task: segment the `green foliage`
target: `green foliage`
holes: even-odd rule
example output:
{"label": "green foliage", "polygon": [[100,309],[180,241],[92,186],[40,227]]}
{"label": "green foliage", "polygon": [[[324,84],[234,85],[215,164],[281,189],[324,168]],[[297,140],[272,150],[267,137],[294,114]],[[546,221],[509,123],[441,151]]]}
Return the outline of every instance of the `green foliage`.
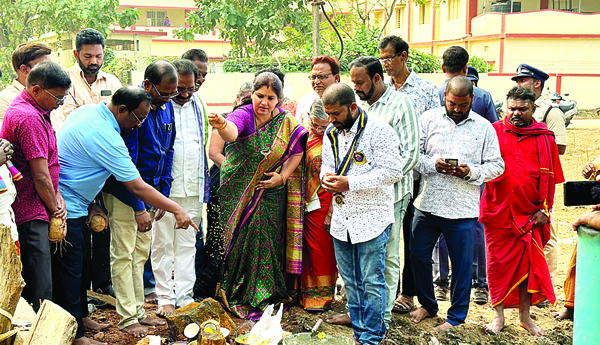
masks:
{"label": "green foliage", "polygon": [[430,53],[420,51],[411,49],[409,51],[407,66],[411,68],[417,73],[434,73],[441,70],[441,66],[442,62],[440,58]]}
{"label": "green foliage", "polygon": [[310,71],[310,59],[294,58],[281,59],[277,60],[269,57],[261,57],[259,58],[238,58],[226,60],[223,64],[223,71],[227,73],[255,73],[267,67],[272,66],[277,67],[285,73],[302,72],[306,72]]}
{"label": "green foliage", "polygon": [[205,34],[219,28],[221,38],[230,41],[233,48],[230,55],[238,57],[263,56],[272,55],[282,44],[279,39],[288,26],[292,28],[286,31],[295,31],[294,36],[309,35],[311,28],[311,19],[308,9],[303,0],[263,0],[259,1],[253,0],[195,0],[198,10],[189,13],[186,20],[189,27],[182,27],[175,31],[176,36],[187,41],[193,41],[195,34]]}
{"label": "green foliage", "polygon": [[108,64],[104,64],[102,68],[103,71],[110,73],[116,76],[120,80],[123,85],[131,85],[131,73],[136,67],[134,62],[126,58],[114,58],[114,55],[113,58]]}
{"label": "green foliage", "polygon": [[116,57],[114,51],[110,48],[106,47],[105,50],[105,52],[103,62],[104,65],[108,65],[112,63],[115,59]]}
{"label": "green foliage", "polygon": [[493,69],[486,61],[485,59],[474,56],[472,56],[469,61],[467,65],[475,67],[478,73],[487,73],[492,71]]}
{"label": "green foliage", "polygon": [[[0,0],[0,68],[4,72],[11,71],[10,64],[10,56],[19,44],[26,42],[31,38],[40,37],[47,33],[56,32],[59,36],[59,42],[63,33],[75,33],[84,28],[95,28],[107,36],[110,32],[110,25],[118,23],[122,27],[128,27],[134,24],[139,16],[139,12],[134,9],[128,9],[117,12],[119,0],[88,0],[84,1],[62,0]],[[9,73],[5,73],[5,78],[10,79]]]}

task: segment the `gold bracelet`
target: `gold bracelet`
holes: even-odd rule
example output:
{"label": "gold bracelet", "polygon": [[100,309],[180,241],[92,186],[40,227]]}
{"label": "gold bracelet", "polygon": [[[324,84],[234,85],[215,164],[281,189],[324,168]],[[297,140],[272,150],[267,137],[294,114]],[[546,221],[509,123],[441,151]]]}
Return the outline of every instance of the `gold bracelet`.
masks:
{"label": "gold bracelet", "polygon": [[222,130],[227,126],[228,122],[229,121],[225,120],[225,124],[223,126],[219,127],[213,127],[218,131]]}
{"label": "gold bracelet", "polygon": [[279,174],[282,179],[283,183],[284,186],[286,183],[286,181],[287,179],[284,174],[280,173]]}
{"label": "gold bracelet", "polygon": [[139,216],[145,214],[147,212],[144,208],[144,210],[135,212],[135,216]]}

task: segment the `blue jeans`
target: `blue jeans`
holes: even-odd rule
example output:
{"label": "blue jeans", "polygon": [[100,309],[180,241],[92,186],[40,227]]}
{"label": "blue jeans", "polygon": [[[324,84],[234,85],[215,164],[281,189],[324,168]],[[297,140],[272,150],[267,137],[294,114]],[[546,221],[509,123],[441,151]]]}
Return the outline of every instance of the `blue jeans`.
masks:
{"label": "blue jeans", "polygon": [[433,290],[432,265],[432,253],[439,236],[443,234],[447,243],[452,265],[451,292],[451,306],[448,311],[447,321],[454,326],[464,322],[469,308],[471,284],[471,272],[474,248],[476,218],[450,219],[439,217],[427,212],[416,209],[411,236],[411,255],[413,271],[415,275],[415,283],[417,287],[417,296],[420,304],[431,316],[435,316],[439,309]]}
{"label": "blue jeans", "polygon": [[386,303],[386,284],[384,275],[386,247],[392,225],[390,224],[378,237],[366,242],[354,244],[333,239],[336,258],[340,274],[345,283],[347,302],[354,332],[354,339],[362,344],[378,344],[383,340],[386,330],[384,319]]}

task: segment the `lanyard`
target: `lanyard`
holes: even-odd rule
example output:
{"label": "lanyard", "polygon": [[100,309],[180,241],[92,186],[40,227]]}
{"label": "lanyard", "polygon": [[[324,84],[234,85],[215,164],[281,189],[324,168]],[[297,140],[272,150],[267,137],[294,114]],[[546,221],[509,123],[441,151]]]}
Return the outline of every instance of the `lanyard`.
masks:
{"label": "lanyard", "polygon": [[358,108],[360,113],[359,115],[357,132],[349,149],[346,155],[341,162],[339,156],[338,137],[340,130],[336,129],[332,127],[327,131],[327,135],[331,142],[332,148],[334,154],[336,174],[339,176],[345,176],[348,171],[350,166],[361,135],[367,123],[368,117],[366,113],[360,108]]}

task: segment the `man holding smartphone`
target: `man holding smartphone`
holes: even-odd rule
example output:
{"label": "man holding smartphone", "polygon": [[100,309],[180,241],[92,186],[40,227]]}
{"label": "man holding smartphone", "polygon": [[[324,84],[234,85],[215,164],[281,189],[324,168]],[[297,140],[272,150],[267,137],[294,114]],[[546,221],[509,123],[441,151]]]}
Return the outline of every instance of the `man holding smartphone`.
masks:
{"label": "man holding smartphone", "polygon": [[487,183],[481,202],[481,215],[479,221],[485,225],[488,279],[492,306],[496,312],[495,319],[485,327],[495,334],[504,328],[504,308],[519,307],[519,323],[533,335],[538,336],[544,335],[545,331],[535,324],[529,314],[530,305],[536,305],[546,299],[553,305],[556,300],[548,267],[542,250],[550,238],[550,215],[554,201],[555,184],[565,182],[559,158],[559,154],[553,132],[533,118],[536,96],[532,90],[522,87],[515,87],[507,93],[507,117],[493,125],[497,134],[503,159],[506,165],[505,174],[499,178]]}
{"label": "man holding smartphone", "polygon": [[415,209],[410,245],[412,264],[420,307],[410,314],[413,322],[418,323],[424,318],[436,316],[439,308],[434,294],[432,272],[432,252],[439,237],[443,233],[449,250],[452,267],[451,306],[448,311],[447,321],[434,329],[445,330],[464,322],[469,308],[475,232],[475,224],[479,215],[480,185],[502,175],[504,168],[497,137],[491,124],[485,119],[471,111],[473,100],[473,86],[470,80],[463,76],[456,76],[449,81],[444,96],[445,106],[425,112],[420,118],[420,158],[415,168],[421,175],[420,191],[414,203]]}

